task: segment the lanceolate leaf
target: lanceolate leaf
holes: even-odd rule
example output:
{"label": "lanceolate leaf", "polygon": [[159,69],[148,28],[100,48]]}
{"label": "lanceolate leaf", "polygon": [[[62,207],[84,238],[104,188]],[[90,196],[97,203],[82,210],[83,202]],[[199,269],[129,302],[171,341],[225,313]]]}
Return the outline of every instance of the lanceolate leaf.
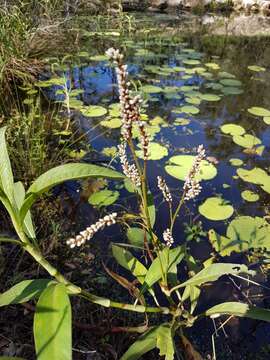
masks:
{"label": "lanceolate leaf", "polygon": [[179,246],[173,249],[166,248],[161,251],[159,255],[152,263],[150,267],[147,272],[146,276],[144,280],[144,286],[149,288],[151,287],[158,281],[162,278],[162,272],[163,270],[164,274],[169,273],[172,268],[181,262],[184,257],[184,252],[183,247]]}
{"label": "lanceolate leaf", "polygon": [[140,283],[143,283],[144,281],[145,276],[147,272],[147,268],[138,260],[127,250],[119,246],[113,244],[112,247],[112,252],[114,257],[119,264],[123,267],[128,270],[137,278]]}
{"label": "lanceolate leaf", "polygon": [[178,288],[184,287],[188,285],[196,285],[198,286],[204,283],[217,280],[220,277],[224,275],[229,274],[235,275],[243,273],[245,274],[254,275],[254,271],[248,270],[247,266],[245,265],[234,264],[228,263],[220,263],[218,264],[213,264],[206,268],[202,270],[190,279],[174,288],[173,290],[177,290],[175,289]]}
{"label": "lanceolate leaf", "polygon": [[154,327],[147,332],[143,335],[134,343],[131,346],[127,351],[120,359],[121,360],[134,360],[141,359],[142,356],[156,347],[157,339],[157,334],[159,327]]}
{"label": "lanceolate leaf", "polygon": [[270,310],[266,309],[249,306],[248,304],[236,302],[227,302],[220,304],[213,307],[207,310],[205,313],[206,316],[222,315],[223,314],[233,315],[241,317],[246,317],[248,318],[270,322]]}
{"label": "lanceolate leaf", "polygon": [[[25,199],[25,190],[22,182],[18,182],[14,183],[14,197],[17,207],[19,211]],[[35,238],[35,231],[33,225],[31,216],[30,211],[28,211],[25,217],[24,221],[24,225],[25,231],[30,238]]]}
{"label": "lanceolate leaf", "polygon": [[21,210],[21,215],[24,216],[32,205],[36,198],[53,187],[65,181],[72,180],[87,178],[107,178],[117,180],[125,177],[120,173],[111,169],[103,167],[90,164],[81,163],[72,163],[59,166],[49,170],[36,179],[27,191],[25,200]]}
{"label": "lanceolate leaf", "polygon": [[0,152],[1,156],[0,157],[0,186],[10,202],[12,204],[14,201],[13,195],[14,191],[13,187],[14,183],[12,170],[8,153],[6,145],[5,136],[6,127],[2,127],[1,129],[0,127]]}
{"label": "lanceolate leaf", "polygon": [[71,308],[69,298],[66,291],[65,285],[61,284],[48,286],[41,295],[37,304],[36,311],[34,317],[34,335],[36,352],[38,360],[72,360],[72,342],[71,319]]}
{"label": "lanceolate leaf", "polygon": [[174,352],[175,354],[174,347],[174,343],[173,339],[174,335],[171,328],[169,324],[163,324],[158,328],[157,335],[157,347],[160,351],[159,355],[161,356],[165,356],[165,360],[174,360]]}
{"label": "lanceolate leaf", "polygon": [[4,293],[0,294],[0,307],[5,306],[11,304],[16,304],[26,302],[34,298],[38,298],[42,292],[47,287],[51,284],[53,284],[53,281],[49,279],[35,279],[33,280],[26,280],[19,283],[15,285]]}

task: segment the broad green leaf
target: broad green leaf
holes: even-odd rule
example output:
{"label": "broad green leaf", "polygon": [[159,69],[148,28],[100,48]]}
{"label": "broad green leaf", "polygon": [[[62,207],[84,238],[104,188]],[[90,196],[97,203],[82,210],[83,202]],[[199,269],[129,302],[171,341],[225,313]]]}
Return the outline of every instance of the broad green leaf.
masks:
{"label": "broad green leaf", "polygon": [[256,146],[261,144],[261,140],[255,136],[254,136],[250,134],[245,134],[243,135],[234,135],[232,138],[233,142],[238,145],[245,148],[252,148]]}
{"label": "broad green leaf", "polygon": [[163,324],[158,328],[157,333],[157,342],[156,347],[160,350],[159,355],[161,356],[165,356],[165,360],[174,360],[174,354],[175,352],[174,347],[174,343],[173,339],[174,335],[172,329],[169,324]]}
{"label": "broad green leaf", "polygon": [[245,191],[241,192],[241,197],[246,201],[251,202],[255,202],[259,200],[259,195],[252,191],[248,190],[243,190]]}
{"label": "broad green leaf", "polygon": [[147,272],[147,268],[138,260],[127,250],[120,246],[114,245],[113,243],[112,248],[112,252],[114,257],[119,264],[126,269],[130,271],[137,278],[140,283],[143,283],[144,281],[145,276]]}
{"label": "broad green leaf", "polygon": [[161,251],[156,259],[152,263],[148,270],[144,280],[144,284],[143,288],[150,288],[158,281],[162,278],[162,271],[165,275],[170,272],[173,267],[177,265],[181,262],[185,255],[183,247],[179,246],[170,250],[167,246]]}
{"label": "broad green leaf", "polygon": [[207,310],[205,313],[206,316],[216,316],[225,314],[238,316],[241,317],[245,317],[253,319],[265,321],[270,322],[270,310],[256,307],[250,306],[248,304],[237,302],[226,302],[221,304],[220,304],[213,307]]}
{"label": "broad green leaf", "polygon": [[15,285],[5,292],[0,295],[0,307],[5,306],[11,304],[16,304],[26,302],[34,298],[38,298],[45,288],[46,289],[51,283],[52,285],[53,281],[49,279],[35,279],[33,280],[26,280],[19,283]]}
{"label": "broad green leaf", "polygon": [[145,235],[148,242],[149,240],[149,236],[144,229],[136,227],[130,227],[127,231],[127,235],[129,243],[135,246],[142,247],[144,247]]}
{"label": "broad green leaf", "polygon": [[[25,190],[22,182],[18,182],[14,183],[14,196],[15,202],[17,206],[18,210],[20,210],[25,198]],[[25,217],[24,222],[24,229],[28,237],[29,237],[33,239],[36,237],[34,227],[33,225],[30,211],[28,211]]]}
{"label": "broad green leaf", "polygon": [[182,301],[184,301],[188,299],[189,297],[190,301],[190,313],[192,314],[194,311],[197,305],[199,296],[200,296],[201,291],[199,287],[197,286],[188,285],[187,287],[186,285],[184,292],[182,296]]}
{"label": "broad green leaf", "polygon": [[58,284],[50,286],[44,290],[40,297],[36,307],[36,311],[34,317],[34,335],[36,354],[38,360],[72,360],[72,340],[71,307],[68,295],[64,284]]}
{"label": "broad green leaf", "polygon": [[252,107],[248,109],[248,112],[252,114],[253,115],[261,117],[265,117],[270,116],[270,110],[266,109],[262,107]]}
{"label": "broad green leaf", "polygon": [[245,129],[241,126],[236,124],[230,123],[229,123],[221,126],[221,131],[226,134],[229,134],[233,136],[237,135],[241,135],[245,134]]}
{"label": "broad green leaf", "polygon": [[233,215],[234,209],[228,202],[223,199],[219,197],[212,197],[208,198],[200,205],[198,209],[200,214],[204,216],[204,217],[213,221],[225,220]]}
{"label": "broad green leaf", "polygon": [[59,166],[49,170],[36,179],[27,191],[25,200],[21,210],[21,215],[24,216],[31,206],[37,197],[47,191],[51,188],[63,182],[70,180],[74,180],[86,178],[107,178],[115,180],[120,180],[125,177],[120,173],[111,169],[95,165],[90,164],[78,163],[72,163]]}
{"label": "broad green leaf", "polygon": [[147,198],[147,203],[148,211],[150,219],[150,221],[152,228],[154,227],[156,219],[156,209],[155,207],[153,195],[149,192],[148,191]]}
{"label": "broad green leaf", "polygon": [[120,359],[121,360],[134,360],[141,359],[142,356],[156,347],[157,339],[157,334],[159,327],[154,327],[138,338],[138,340],[130,346],[130,347]]}
{"label": "broad green leaf", "polygon": [[13,204],[14,200],[14,182],[12,170],[8,152],[7,149],[6,143],[5,136],[6,127],[2,127],[1,129],[0,127],[0,152],[1,156],[0,159],[0,186],[7,197],[11,204]]}
{"label": "broad green leaf", "polygon": [[[168,149],[164,146],[163,146],[158,143],[154,142],[150,142],[149,145],[149,155],[148,159],[151,160],[159,160],[163,158],[168,155]],[[143,150],[136,150],[136,154],[139,158],[143,158],[144,156]],[[139,146],[140,148],[140,145]]]}
{"label": "broad green leaf", "polygon": [[248,269],[246,265],[242,265],[229,263],[220,263],[218,264],[213,264],[206,268],[202,270],[191,278],[185,282],[177,286],[177,288],[181,288],[186,286],[188,285],[199,286],[204,283],[212,281],[216,281],[221,276],[230,274],[232,275],[245,274],[254,275],[254,272]]}

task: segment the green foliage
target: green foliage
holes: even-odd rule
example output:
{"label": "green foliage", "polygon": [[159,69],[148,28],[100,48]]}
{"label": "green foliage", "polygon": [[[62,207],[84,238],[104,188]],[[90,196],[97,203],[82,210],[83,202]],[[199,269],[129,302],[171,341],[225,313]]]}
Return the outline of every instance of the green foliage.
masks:
{"label": "green foliage", "polygon": [[36,352],[38,360],[56,359],[63,360],[72,360],[72,333],[71,328],[72,324],[71,319],[71,307],[68,295],[64,284],[52,284],[42,292],[37,304],[34,319],[34,335]]}

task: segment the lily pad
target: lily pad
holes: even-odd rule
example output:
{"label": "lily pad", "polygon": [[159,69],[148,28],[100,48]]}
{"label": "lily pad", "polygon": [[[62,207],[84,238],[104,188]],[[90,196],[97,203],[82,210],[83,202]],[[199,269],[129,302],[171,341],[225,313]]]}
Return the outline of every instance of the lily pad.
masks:
{"label": "lily pad", "polygon": [[117,153],[117,149],[116,146],[111,146],[113,147],[107,147],[103,148],[102,153],[106,156],[111,157],[115,157]]}
{"label": "lily pad", "polygon": [[232,166],[239,166],[243,165],[243,161],[240,159],[236,158],[232,158],[228,161],[230,162]]}
{"label": "lily pad", "polygon": [[161,93],[163,91],[161,87],[156,86],[152,85],[145,85],[141,87],[141,89],[144,93],[149,94]]}
{"label": "lily pad", "polygon": [[226,134],[229,134],[233,136],[237,135],[241,135],[245,134],[245,130],[242,126],[230,123],[221,126],[221,131]]}
{"label": "lily pad", "polygon": [[[149,160],[159,160],[163,158],[168,155],[168,151],[166,147],[154,142],[150,142],[149,147]],[[143,151],[141,150],[137,150],[136,153],[139,158],[143,158]],[[139,146],[140,148],[140,145]]]}
{"label": "lily pad", "polygon": [[184,59],[182,62],[186,65],[199,65],[200,63],[200,61],[195,59]]}
{"label": "lily pad", "polygon": [[263,121],[266,123],[264,124],[270,125],[270,116],[265,116],[263,119]]}
{"label": "lily pad", "polygon": [[253,192],[254,191],[247,190],[243,190],[245,191],[241,192],[241,197],[246,201],[251,202],[255,202],[259,200],[259,195]]}
{"label": "lily pad", "polygon": [[174,122],[177,126],[178,125],[184,126],[190,124],[190,120],[185,118],[176,118]]}
{"label": "lily pad", "polygon": [[243,89],[235,87],[224,87],[222,90],[223,94],[226,95],[239,95],[243,93],[244,92]]}
{"label": "lily pad", "polygon": [[99,207],[112,205],[112,204],[116,202],[120,195],[118,191],[114,191],[106,189],[105,190],[101,190],[93,194],[89,197],[88,202],[92,205]]}
{"label": "lily pad", "polygon": [[228,202],[223,199],[219,197],[211,197],[207,199],[206,199],[203,204],[199,206],[198,210],[199,210],[200,214],[207,218],[207,219],[215,221],[223,220],[227,219],[233,215],[234,209]]}
{"label": "lily pad", "polygon": [[173,109],[173,112],[185,113],[195,115],[199,113],[200,112],[199,108],[196,107],[192,105],[189,106],[187,105],[185,106],[183,106],[177,109],[179,111],[174,111]]}
{"label": "lily pad", "polygon": [[250,249],[258,249],[262,248],[270,251],[270,224],[264,219],[259,217],[241,216],[232,221],[227,228],[227,232],[226,236],[222,236],[216,233],[213,229],[208,232],[209,240],[213,246],[216,251],[222,256],[229,256],[233,252],[241,252],[246,251]]}
{"label": "lily pad", "polygon": [[248,66],[248,69],[255,72],[265,72],[266,70],[266,68],[260,66],[254,65],[250,65],[252,66]]}
{"label": "lily pad", "polygon": [[220,83],[223,85],[231,87],[237,87],[242,85],[242,82],[238,80],[230,78],[231,79],[224,79],[220,80]]}
{"label": "lily pad", "polygon": [[233,136],[233,139],[234,143],[242,147],[247,148],[252,148],[257,145],[261,144],[261,140],[258,138],[252,135],[248,134],[243,134],[245,135],[237,135]]}
{"label": "lily pad", "polygon": [[237,173],[240,178],[244,181],[246,181],[255,184],[260,185],[263,190],[268,193],[270,193],[270,175],[264,170],[260,168],[256,167],[250,170],[242,169],[244,168],[237,169]]}
{"label": "lily pad", "polygon": [[249,110],[247,111],[253,115],[261,117],[269,117],[270,115],[270,110],[268,110],[262,107],[252,107],[248,109]]}
{"label": "lily pad", "polygon": [[214,102],[218,101],[222,98],[221,97],[215,94],[201,94],[200,98],[205,101]]}
{"label": "lily pad", "polygon": [[91,105],[93,106],[86,107],[82,109],[81,110],[82,115],[88,117],[100,117],[106,115],[107,111],[107,109],[101,106]]}
{"label": "lily pad", "polygon": [[120,118],[111,118],[113,119],[104,120],[99,123],[104,127],[111,128],[111,129],[120,128],[122,124],[122,122]]}
{"label": "lily pad", "polygon": [[[193,164],[195,156],[191,155],[179,155],[169,158],[169,164],[165,166],[165,171],[170,175],[180,180],[185,181],[186,178]],[[215,166],[211,163],[206,160],[203,160],[200,168],[200,172],[197,176],[196,180],[209,180],[214,178],[217,174],[217,170]]]}
{"label": "lily pad", "polygon": [[206,66],[210,69],[215,70],[219,70],[220,68],[221,67],[217,64],[212,62],[208,63],[206,63],[205,66]]}

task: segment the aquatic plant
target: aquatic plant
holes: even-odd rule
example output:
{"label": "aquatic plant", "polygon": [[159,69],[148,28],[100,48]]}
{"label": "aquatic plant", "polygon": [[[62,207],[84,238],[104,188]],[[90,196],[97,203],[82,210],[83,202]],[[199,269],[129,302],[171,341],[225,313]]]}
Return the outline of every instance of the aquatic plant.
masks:
{"label": "aquatic plant", "polygon": [[[184,334],[185,327],[192,327],[196,321],[204,316],[214,318],[227,314],[235,316],[243,316],[261,320],[270,321],[270,311],[239,302],[226,302],[197,313],[196,309],[203,284],[218,280],[223,275],[239,276],[244,275],[252,276],[256,273],[244,265],[229,263],[209,263],[203,268],[193,269],[187,273],[181,273],[182,282],[179,280],[178,265],[185,262],[189,265],[191,256],[185,245],[176,245],[177,233],[175,229],[175,222],[184,204],[198,195],[201,189],[201,182],[204,178],[202,169],[205,165],[205,151],[202,145],[198,147],[197,155],[191,159],[190,168],[185,170],[183,190],[179,189],[179,196],[175,207],[172,199],[170,189],[164,180],[159,177],[157,185],[169,208],[170,214],[168,226],[164,229],[162,239],[154,231],[156,211],[147,182],[147,175],[149,156],[149,139],[145,125],[141,118],[140,109],[140,98],[132,96],[129,88],[127,68],[124,63],[122,53],[111,48],[108,53],[117,67],[121,105],[122,133],[122,142],[118,150],[124,175],[112,169],[90,164],[67,164],[51,169],[38,177],[26,191],[21,181],[15,183],[5,140],[5,128],[0,128],[0,200],[10,216],[16,234],[14,238],[0,237],[2,243],[12,243],[22,247],[35,261],[47,271],[51,278],[26,280],[19,283],[0,295],[0,306],[26,302],[32,299],[37,300],[34,318],[34,335],[37,359],[72,359],[71,308],[69,296],[78,296],[100,306],[108,307],[145,314],[146,326],[127,328],[128,332],[143,333],[121,358],[123,360],[138,359],[145,353],[155,348],[159,349],[160,356],[165,356],[166,360],[172,360],[179,350],[187,355],[194,354],[200,358]],[[65,181],[86,178],[106,178],[116,180],[129,179],[132,183],[137,196],[140,211],[138,215],[113,213],[107,215],[88,227],[79,234],[68,239],[67,243],[70,247],[81,246],[106,226],[112,226],[117,222],[127,224],[136,220],[137,228],[130,227],[131,233],[136,229],[137,235],[142,236],[142,245],[139,249],[134,245],[137,254],[133,255],[133,247],[129,245],[131,251],[127,250],[125,243],[112,244],[112,253],[119,265],[131,273],[132,277],[136,279],[136,284],[108,270],[107,272],[123,286],[132,290],[133,303],[126,304],[92,294],[69,281],[63,274],[48,261],[41,252],[37,243],[36,235],[30,212],[32,206],[39,196],[46,194],[53,187]],[[233,210],[219,198],[212,198],[219,214],[226,212],[226,218]],[[137,156],[132,135],[135,124],[138,128],[142,154],[141,161]],[[159,323],[149,323],[147,313],[161,314],[156,319]],[[139,260],[137,250],[142,250],[147,260],[147,265]],[[177,335],[181,338],[182,347],[178,347],[174,340]],[[161,307],[157,292],[157,287],[163,296]],[[228,239],[233,241],[235,234],[228,231]],[[216,174],[212,170],[210,179]],[[218,245],[213,240],[213,247]]]}

